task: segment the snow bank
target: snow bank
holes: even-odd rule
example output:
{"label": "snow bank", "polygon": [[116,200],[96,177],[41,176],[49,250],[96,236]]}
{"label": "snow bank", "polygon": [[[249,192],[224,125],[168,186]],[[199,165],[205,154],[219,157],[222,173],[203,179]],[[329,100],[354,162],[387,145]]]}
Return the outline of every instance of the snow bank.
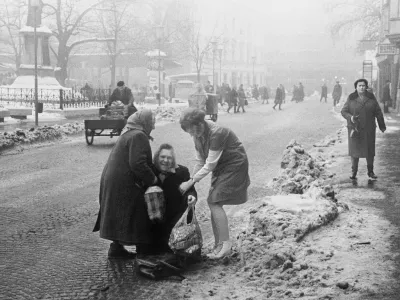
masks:
{"label": "snow bank", "polygon": [[[40,142],[50,140],[60,139],[66,136],[79,133],[85,130],[83,122],[75,122],[73,123],[69,123],[62,125],[42,126],[25,130],[19,129],[12,131],[3,133],[0,137],[0,151],[11,148],[19,144]],[[173,122],[178,121],[182,110],[187,107],[158,107],[151,110],[156,114],[156,120],[161,121]]]}

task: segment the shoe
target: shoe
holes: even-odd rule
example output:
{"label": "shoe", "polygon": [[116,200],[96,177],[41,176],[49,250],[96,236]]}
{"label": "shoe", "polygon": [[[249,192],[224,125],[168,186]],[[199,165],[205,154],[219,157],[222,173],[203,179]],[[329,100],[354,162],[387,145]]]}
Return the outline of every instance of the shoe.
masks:
{"label": "shoe", "polygon": [[352,180],[356,180],[357,179],[356,174],[352,174],[352,176],[350,176],[351,181]]}
{"label": "shoe", "polygon": [[378,176],[375,175],[374,172],[370,171],[372,172],[368,172],[368,176],[370,180],[377,180]]}
{"label": "shoe", "polygon": [[108,258],[111,259],[135,259],[136,257],[136,253],[133,253],[128,251],[121,245],[116,243],[112,243],[110,246],[108,253]]}
{"label": "shoe", "polygon": [[275,110],[275,107],[272,108]]}
{"label": "shoe", "polygon": [[[209,254],[206,256],[210,259],[220,259],[226,257],[230,255],[232,251],[232,242],[230,240],[222,242],[222,246],[218,253],[214,254],[214,253]],[[218,249],[217,247],[216,251]]]}

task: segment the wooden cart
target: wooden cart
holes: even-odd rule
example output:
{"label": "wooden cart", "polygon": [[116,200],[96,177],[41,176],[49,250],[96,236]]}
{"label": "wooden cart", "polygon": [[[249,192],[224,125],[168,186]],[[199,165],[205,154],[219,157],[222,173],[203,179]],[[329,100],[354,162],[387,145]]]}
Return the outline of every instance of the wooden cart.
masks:
{"label": "wooden cart", "polygon": [[[85,128],[85,135],[86,141],[88,145],[92,145],[95,136],[108,136],[111,138],[115,136],[120,136],[122,131],[126,124],[126,119],[123,118],[123,107],[109,107],[105,108],[99,108],[99,117],[104,119],[96,120],[84,120]],[[128,115],[130,115],[137,111],[136,107],[133,106],[128,108]],[[115,116],[120,114],[120,117]]]}
{"label": "wooden cart", "polygon": [[88,145],[92,145],[95,136],[108,136],[111,138],[114,136],[120,136],[123,128],[125,127],[126,119],[117,119],[113,120],[109,119],[104,120],[84,120],[85,128],[85,135],[86,141]]}

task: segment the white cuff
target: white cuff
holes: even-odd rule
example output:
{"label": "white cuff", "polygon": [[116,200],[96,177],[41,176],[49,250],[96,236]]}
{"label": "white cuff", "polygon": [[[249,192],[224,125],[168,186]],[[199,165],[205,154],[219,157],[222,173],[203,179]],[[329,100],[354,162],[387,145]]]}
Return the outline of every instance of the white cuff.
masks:
{"label": "white cuff", "polygon": [[198,182],[203,178],[206,176],[215,169],[222,154],[222,150],[216,151],[210,150],[207,158],[205,163],[200,170],[198,170],[195,174],[194,172],[193,180],[194,182]]}

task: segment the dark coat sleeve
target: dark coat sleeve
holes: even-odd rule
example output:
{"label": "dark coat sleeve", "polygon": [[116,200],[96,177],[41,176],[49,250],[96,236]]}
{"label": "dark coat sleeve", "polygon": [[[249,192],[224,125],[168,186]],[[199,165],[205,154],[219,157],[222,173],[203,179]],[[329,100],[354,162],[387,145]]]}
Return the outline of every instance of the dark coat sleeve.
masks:
{"label": "dark coat sleeve", "polygon": [[[149,163],[149,159],[151,163],[151,149],[148,137],[142,131],[136,134],[135,139],[130,139],[128,144],[129,150],[129,164],[130,168],[134,175],[134,177],[140,180],[148,186],[153,185],[156,177]],[[150,157],[147,156],[150,154]]]}
{"label": "dark coat sleeve", "polygon": [[349,97],[348,97],[345,103],[342,108],[341,113],[341,114],[347,121],[349,126],[350,123],[351,125],[351,120],[352,114],[350,112],[350,108],[349,101],[350,101]]}
{"label": "dark coat sleeve", "polygon": [[375,106],[375,116],[378,122],[378,125],[381,131],[385,131],[386,129],[386,127],[382,111],[379,104],[374,96]]}

